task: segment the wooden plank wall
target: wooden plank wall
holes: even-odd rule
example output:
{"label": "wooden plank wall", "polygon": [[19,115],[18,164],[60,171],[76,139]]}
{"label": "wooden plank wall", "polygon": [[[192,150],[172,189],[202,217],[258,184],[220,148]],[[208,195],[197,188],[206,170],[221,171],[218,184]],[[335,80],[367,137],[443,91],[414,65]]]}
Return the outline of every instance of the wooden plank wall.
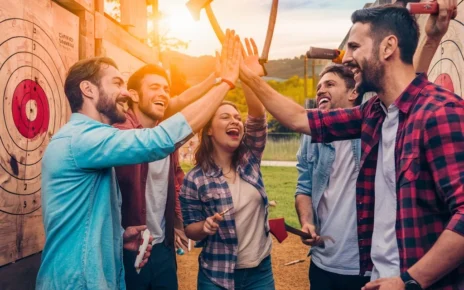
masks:
{"label": "wooden plank wall", "polygon": [[[104,0],[1,0],[0,5],[0,76],[0,111],[5,116],[0,119],[0,227],[0,280],[7,272],[3,266],[42,251],[45,237],[42,222],[40,185],[41,158],[49,140],[68,119],[71,113],[63,89],[64,80],[68,68],[78,60],[99,55],[104,55],[114,58],[126,77],[145,63],[158,63],[158,50],[145,45],[146,31],[146,0],[126,1],[122,13],[124,19],[129,18],[132,22],[126,26],[117,23],[104,14]],[[19,83],[24,80],[31,80],[43,89],[49,106],[49,123],[44,132],[32,138],[25,138],[14,123],[13,100]],[[39,114],[43,113],[36,103],[28,103],[28,111],[24,112],[30,122]]]}

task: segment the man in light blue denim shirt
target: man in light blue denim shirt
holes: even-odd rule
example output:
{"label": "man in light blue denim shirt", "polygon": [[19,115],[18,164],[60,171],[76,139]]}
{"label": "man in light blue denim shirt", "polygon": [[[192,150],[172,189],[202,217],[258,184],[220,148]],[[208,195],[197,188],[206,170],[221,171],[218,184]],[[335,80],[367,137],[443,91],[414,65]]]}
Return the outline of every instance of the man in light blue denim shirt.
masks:
{"label": "man in light blue denim shirt", "polygon": [[[311,144],[311,136],[303,135],[300,148],[297,154],[298,179],[295,205],[303,231],[311,233],[314,239],[302,240],[304,244],[312,246],[311,250],[312,256],[310,268],[310,280],[311,290],[323,290],[360,289],[369,281],[369,277],[360,276],[356,213],[356,181],[359,171],[360,149],[360,140],[337,141],[330,144],[323,143],[317,144]],[[317,87],[317,104],[319,109],[324,110],[353,107],[361,102],[363,96],[356,93],[353,74],[348,68],[341,65],[333,65],[326,68],[321,74],[321,79]],[[331,236],[336,242],[322,241],[321,236]]]}
{"label": "man in light blue denim shirt", "polygon": [[[165,158],[180,144],[206,124],[222,101],[238,77],[239,57],[231,57],[225,44],[221,65],[227,82],[222,82],[202,98],[152,129],[120,130],[113,128],[111,124],[124,121],[123,104],[129,97],[122,76],[113,60],[106,58],[93,58],[80,61],[71,67],[65,82],[65,92],[73,113],[69,122],[63,126],[51,140],[44,154],[42,162],[42,194],[43,216],[46,240],[42,256],[42,261],[37,280],[36,289],[125,289],[122,255],[123,247],[132,250],[138,250],[140,232],[145,226],[129,228],[124,232],[121,226],[121,194],[115,176],[113,166],[150,162]],[[238,55],[239,47],[232,52]]]}

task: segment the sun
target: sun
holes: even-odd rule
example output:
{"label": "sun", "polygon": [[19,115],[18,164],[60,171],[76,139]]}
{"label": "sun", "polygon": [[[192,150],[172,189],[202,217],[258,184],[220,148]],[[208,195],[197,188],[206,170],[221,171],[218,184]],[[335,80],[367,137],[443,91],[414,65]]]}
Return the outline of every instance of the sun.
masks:
{"label": "sun", "polygon": [[195,22],[187,9],[179,9],[173,10],[163,18],[162,22],[166,27],[167,31],[167,35],[178,38],[185,41],[189,41],[193,40],[196,34],[196,26],[198,26],[197,22]]}

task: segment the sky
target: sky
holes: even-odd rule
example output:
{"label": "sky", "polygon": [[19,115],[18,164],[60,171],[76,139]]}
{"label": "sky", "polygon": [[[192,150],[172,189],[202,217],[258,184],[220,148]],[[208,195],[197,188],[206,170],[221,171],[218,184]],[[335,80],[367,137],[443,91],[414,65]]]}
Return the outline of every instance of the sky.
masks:
{"label": "sky", "polygon": [[[363,7],[367,0],[280,0],[273,40],[270,51],[269,59],[290,58],[304,54],[310,46],[333,48],[337,48],[351,27],[350,17],[352,12]],[[188,0],[159,0],[159,10],[167,16],[162,25],[162,33],[189,42],[188,49],[178,49],[184,53],[195,56],[206,55],[213,55],[215,50],[220,49],[220,44],[216,37],[204,11],[202,11],[199,22],[194,21],[185,4]],[[224,30],[228,28],[235,29],[242,39],[246,37],[254,37],[260,51],[264,43],[267,30],[270,9],[272,0],[214,0],[211,4],[219,23]]]}

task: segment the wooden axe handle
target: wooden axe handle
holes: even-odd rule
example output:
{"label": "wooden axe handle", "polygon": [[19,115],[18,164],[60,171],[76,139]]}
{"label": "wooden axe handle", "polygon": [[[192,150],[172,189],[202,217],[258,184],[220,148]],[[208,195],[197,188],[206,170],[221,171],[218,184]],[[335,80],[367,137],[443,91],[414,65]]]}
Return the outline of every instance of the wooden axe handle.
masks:
{"label": "wooden axe handle", "polygon": [[305,239],[311,239],[311,234],[303,232],[303,231],[297,229],[292,227],[287,224],[285,224],[285,227],[286,231],[299,236]]}

